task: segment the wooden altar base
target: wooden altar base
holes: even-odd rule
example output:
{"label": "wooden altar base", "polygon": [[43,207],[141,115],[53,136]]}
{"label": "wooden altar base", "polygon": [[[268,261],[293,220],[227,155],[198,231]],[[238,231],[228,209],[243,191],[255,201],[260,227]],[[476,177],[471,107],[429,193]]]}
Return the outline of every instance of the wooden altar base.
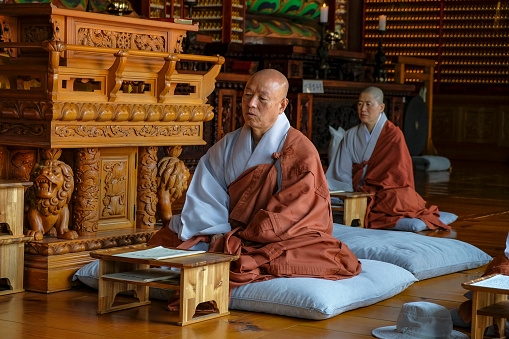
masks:
{"label": "wooden altar base", "polygon": [[25,244],[24,283],[25,290],[46,293],[50,293],[67,290],[78,283],[72,282],[72,277],[77,270],[94,260],[90,255],[90,252],[100,249],[118,247],[137,244],[146,243],[154,233],[158,231],[159,227],[153,229],[142,229],[101,232],[94,236],[82,236],[75,240],[66,240],[46,237],[40,241],[33,241]]}

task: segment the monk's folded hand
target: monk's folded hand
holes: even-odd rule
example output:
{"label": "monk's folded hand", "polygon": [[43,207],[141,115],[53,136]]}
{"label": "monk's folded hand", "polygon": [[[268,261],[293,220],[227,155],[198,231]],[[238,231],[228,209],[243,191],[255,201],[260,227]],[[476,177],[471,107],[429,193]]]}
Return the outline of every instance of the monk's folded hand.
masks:
{"label": "monk's folded hand", "polygon": [[216,234],[212,236],[209,244],[209,248],[212,248],[215,242],[222,237],[223,237],[224,234]]}

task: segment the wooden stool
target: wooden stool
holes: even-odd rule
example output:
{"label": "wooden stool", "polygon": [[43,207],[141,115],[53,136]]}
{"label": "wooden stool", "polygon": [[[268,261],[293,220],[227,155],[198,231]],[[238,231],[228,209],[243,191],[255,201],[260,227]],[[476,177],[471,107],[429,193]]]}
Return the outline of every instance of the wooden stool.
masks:
{"label": "wooden stool", "polygon": [[[150,304],[149,297],[149,287],[155,287],[180,291],[180,305],[178,325],[186,325],[201,321],[228,315],[229,293],[229,272],[230,262],[238,259],[238,256],[208,252],[181,257],[157,260],[153,259],[138,259],[115,256],[116,254],[151,248],[155,246],[139,245],[129,247],[110,249],[97,251],[90,254],[94,258],[100,259],[98,314],[102,314],[124,309]],[[146,282],[114,278],[111,274],[149,268],[151,267],[174,267],[180,269],[180,280],[176,282],[172,279]],[[112,307],[117,292],[134,290],[139,302],[135,302]],[[210,301],[215,301],[217,312],[193,318],[198,304]]]}
{"label": "wooden stool", "polygon": [[[509,276],[494,274],[467,282],[462,284],[463,288],[473,291],[472,306],[471,339],[482,339],[486,328],[495,323],[498,327],[500,336],[496,338],[506,338],[505,334],[506,326],[506,319],[509,319],[509,302],[508,298],[509,292]],[[489,278],[500,279],[501,283],[491,285]]]}
{"label": "wooden stool", "polygon": [[32,182],[17,181],[11,180],[0,180],[0,279],[7,279],[7,283],[11,288],[7,290],[0,290],[0,295],[23,292],[24,256],[24,242],[31,240],[33,237],[25,237],[23,233],[23,221],[24,195],[25,187],[31,186]]}
{"label": "wooden stool", "polygon": [[367,199],[373,195],[372,193],[356,192],[330,192],[331,197],[336,197],[343,200],[343,206],[339,205],[333,205],[331,210],[338,211],[343,211],[343,223],[348,226],[351,226],[353,220],[359,219],[359,226],[365,227],[365,221],[367,205]]}

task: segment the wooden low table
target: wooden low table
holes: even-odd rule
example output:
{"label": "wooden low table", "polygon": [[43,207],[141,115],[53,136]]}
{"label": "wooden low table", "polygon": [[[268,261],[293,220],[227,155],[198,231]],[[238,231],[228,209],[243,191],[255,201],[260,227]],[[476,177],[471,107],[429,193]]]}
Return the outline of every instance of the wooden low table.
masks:
{"label": "wooden low table", "polygon": [[372,193],[358,192],[331,192],[330,195],[332,197],[336,197],[340,199],[344,202],[343,206],[332,205],[332,210],[337,211],[343,211],[343,223],[348,226],[351,226],[353,220],[359,219],[359,226],[365,227],[365,220],[367,205],[367,199],[373,195]]}
{"label": "wooden low table", "polygon": [[[102,314],[149,304],[149,287],[155,287],[180,291],[180,305],[178,325],[186,325],[201,321],[228,315],[229,293],[229,274],[230,262],[237,260],[238,256],[207,252],[188,256],[161,260],[147,259],[138,259],[115,256],[115,254],[137,251],[154,247],[145,244],[134,246],[102,250],[90,253],[93,258],[100,259],[98,298],[98,314]],[[180,279],[176,284],[174,280],[168,280],[145,282],[111,278],[105,275],[149,268],[151,267],[172,267],[180,269]],[[128,290],[134,290],[138,301],[113,307],[116,294]],[[193,318],[198,304],[215,300],[217,312]]]}
{"label": "wooden low table", "polygon": [[[509,292],[509,277],[496,274],[462,283],[463,288],[473,291],[472,306],[471,339],[480,339],[484,338],[484,332],[487,327],[493,324],[497,324],[499,329],[500,336],[496,338],[506,338],[505,334],[506,326],[506,319],[509,319],[509,302],[508,298]],[[503,279],[507,282],[495,285],[489,284],[485,286],[474,285],[477,283],[486,283],[489,278]]]}

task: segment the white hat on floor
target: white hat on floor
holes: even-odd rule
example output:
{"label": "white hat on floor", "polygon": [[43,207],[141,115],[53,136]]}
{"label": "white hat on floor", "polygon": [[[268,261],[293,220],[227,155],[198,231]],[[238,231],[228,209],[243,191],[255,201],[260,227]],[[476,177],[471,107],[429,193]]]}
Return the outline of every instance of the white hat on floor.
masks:
{"label": "white hat on floor", "polygon": [[412,338],[441,339],[466,339],[470,338],[466,334],[453,330],[453,324],[450,313],[445,307],[437,304],[426,302],[410,302],[403,305],[397,320],[397,325],[378,328],[373,330],[372,333],[375,337],[383,339],[408,339]]}

